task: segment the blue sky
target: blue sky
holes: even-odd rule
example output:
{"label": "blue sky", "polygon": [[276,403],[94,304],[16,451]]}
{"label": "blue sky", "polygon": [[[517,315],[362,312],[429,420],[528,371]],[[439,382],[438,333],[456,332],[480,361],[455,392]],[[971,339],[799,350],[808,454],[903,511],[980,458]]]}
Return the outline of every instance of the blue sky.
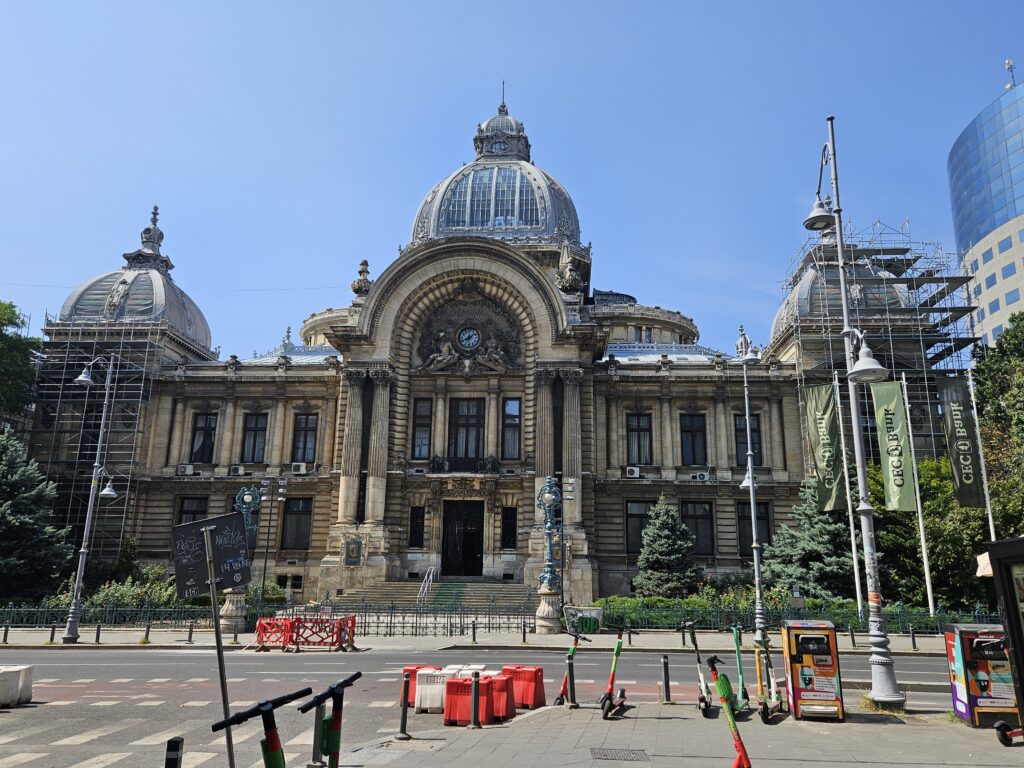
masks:
{"label": "blue sky", "polygon": [[827,114],[835,114],[844,212],[855,226],[910,221],[915,238],[954,247],[945,168],[946,154],[962,128],[1002,90],[1004,57],[1023,59],[1024,4],[1017,2],[723,2],[689,3],[534,2],[210,3],[19,3],[8,0],[0,27],[0,294],[31,314],[34,331],[86,277],[120,267],[157,202],[175,279],[203,308],[223,356],[268,350],[313,311],[349,303],[358,261],[368,259],[373,277],[397,256],[422,196],[441,178],[471,159],[474,126],[495,112],[504,78],[510,112],[525,122],[536,163],[564,183],[579,210],[583,240],[593,242],[593,286],[630,292],[647,304],[677,309],[695,318],[705,344],[731,350],[740,321],[762,343],[782,297],[781,283],[805,235],[800,223],[811,204]]}

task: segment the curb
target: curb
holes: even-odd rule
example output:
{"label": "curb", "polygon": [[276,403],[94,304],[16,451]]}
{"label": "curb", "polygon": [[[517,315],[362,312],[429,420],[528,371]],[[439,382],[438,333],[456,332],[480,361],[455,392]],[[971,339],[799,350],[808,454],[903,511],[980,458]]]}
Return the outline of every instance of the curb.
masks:
{"label": "curb", "polygon": [[[511,644],[506,645],[481,643],[476,645],[447,645],[436,650],[442,651],[463,650],[485,650],[522,651],[531,650],[567,652],[566,645],[550,646]],[[684,647],[651,647],[623,646],[623,652],[664,654],[669,653],[695,653],[691,645]],[[946,658],[946,651],[918,650],[889,650],[893,656],[910,657],[925,657]],[[861,655],[871,655],[870,648],[858,648],[840,650],[840,656]],[[589,653],[607,653],[611,651],[611,647],[599,648],[579,646],[576,650],[576,654]],[[703,653],[726,650],[730,652],[734,651],[733,645],[720,648],[700,648]],[[743,652],[753,652],[754,647],[744,647]],[[773,653],[781,653],[778,647],[772,647]]]}
{"label": "curb", "polygon": [[[950,686],[948,683],[916,682],[910,682],[900,681],[897,686],[902,691],[928,692],[935,693],[950,693]],[[866,691],[871,689],[872,684],[872,680],[850,679],[843,678],[842,683],[843,687],[860,691],[862,690]]]}

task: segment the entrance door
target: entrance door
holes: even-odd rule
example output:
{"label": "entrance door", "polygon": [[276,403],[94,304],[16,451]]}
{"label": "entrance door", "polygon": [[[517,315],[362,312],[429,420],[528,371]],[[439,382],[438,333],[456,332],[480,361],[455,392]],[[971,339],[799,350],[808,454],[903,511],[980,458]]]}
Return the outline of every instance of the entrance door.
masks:
{"label": "entrance door", "polygon": [[484,501],[446,501],[444,505],[442,547],[442,575],[453,576],[482,576]]}

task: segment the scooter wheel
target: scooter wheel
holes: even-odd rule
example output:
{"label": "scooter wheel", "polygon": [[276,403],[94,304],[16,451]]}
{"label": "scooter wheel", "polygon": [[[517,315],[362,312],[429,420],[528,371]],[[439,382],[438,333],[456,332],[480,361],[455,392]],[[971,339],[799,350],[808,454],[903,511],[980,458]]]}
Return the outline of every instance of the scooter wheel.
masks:
{"label": "scooter wheel", "polygon": [[563,705],[565,702],[564,698],[560,695],[556,697],[554,701],[554,705],[559,706]]}
{"label": "scooter wheel", "polygon": [[999,721],[994,724],[994,728],[996,732],[997,738],[1002,745],[1007,747],[1012,746],[1013,742],[1012,736],[1010,735],[1011,729],[1010,725],[1003,721]]}
{"label": "scooter wheel", "polygon": [[702,716],[706,718],[710,718],[710,702],[704,697],[700,696],[697,706]]}
{"label": "scooter wheel", "polygon": [[609,696],[606,692],[601,694],[601,695],[597,701],[598,706],[603,708],[605,702],[609,700]]}
{"label": "scooter wheel", "polygon": [[758,707],[758,713],[763,724],[769,724],[771,717],[771,712],[767,702],[761,702]]}
{"label": "scooter wheel", "polygon": [[606,698],[602,705],[602,717],[604,720],[608,720],[611,714],[613,704],[610,698]]}

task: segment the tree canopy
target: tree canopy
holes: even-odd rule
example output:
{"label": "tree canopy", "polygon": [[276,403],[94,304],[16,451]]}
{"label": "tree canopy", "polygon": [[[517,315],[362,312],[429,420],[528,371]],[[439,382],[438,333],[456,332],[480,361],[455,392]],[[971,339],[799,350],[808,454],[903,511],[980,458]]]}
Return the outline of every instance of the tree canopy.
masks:
{"label": "tree canopy", "polygon": [[0,418],[15,415],[27,408],[32,402],[35,371],[32,365],[32,351],[40,349],[40,339],[23,335],[19,332],[26,323],[12,302],[0,301]]}

